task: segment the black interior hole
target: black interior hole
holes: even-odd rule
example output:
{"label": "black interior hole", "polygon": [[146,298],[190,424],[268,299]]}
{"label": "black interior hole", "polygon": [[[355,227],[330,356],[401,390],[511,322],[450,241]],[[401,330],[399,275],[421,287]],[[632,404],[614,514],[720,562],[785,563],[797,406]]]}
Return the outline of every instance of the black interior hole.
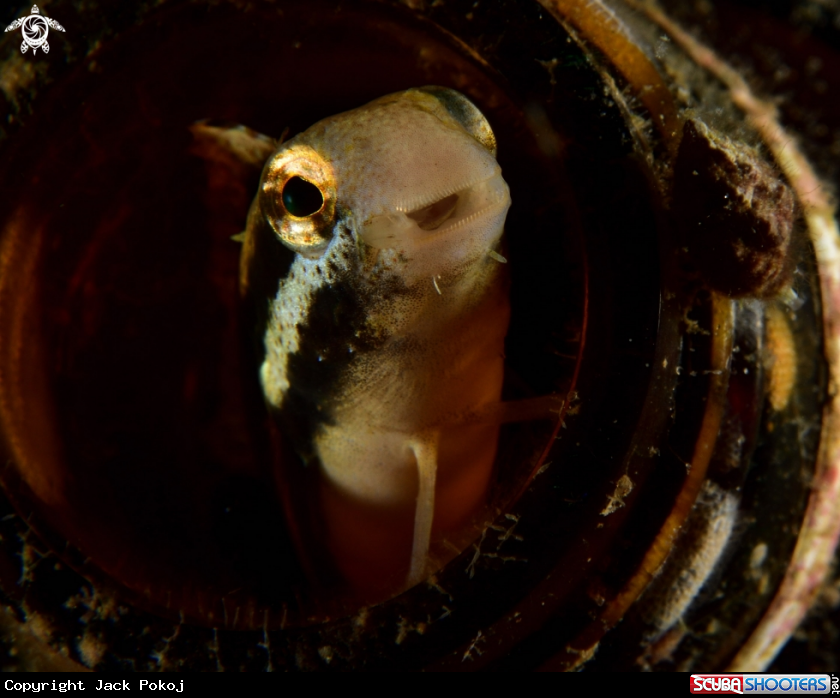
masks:
{"label": "black interior hole", "polygon": [[288,180],[284,186],[282,194],[283,205],[290,214],[297,217],[306,217],[318,212],[323,207],[324,199],[318,187],[300,177],[294,176]]}

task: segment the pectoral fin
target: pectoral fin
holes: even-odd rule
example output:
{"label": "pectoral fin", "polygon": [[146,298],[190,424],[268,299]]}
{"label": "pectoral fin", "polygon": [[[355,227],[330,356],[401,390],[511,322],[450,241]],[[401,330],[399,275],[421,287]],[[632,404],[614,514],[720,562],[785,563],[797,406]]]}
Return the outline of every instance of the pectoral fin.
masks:
{"label": "pectoral fin", "polygon": [[440,432],[435,431],[420,435],[411,441],[410,447],[415,456],[418,472],[418,490],[415,514],[414,533],[410,566],[407,581],[409,585],[414,585],[423,579],[425,573],[429,550],[435,505],[435,490],[438,462],[438,447]]}
{"label": "pectoral fin", "polygon": [[205,122],[198,122],[189,127],[193,137],[192,152],[208,162],[220,165],[234,176],[245,178],[259,176],[266,161],[278,145],[278,141],[243,126],[218,126]]}

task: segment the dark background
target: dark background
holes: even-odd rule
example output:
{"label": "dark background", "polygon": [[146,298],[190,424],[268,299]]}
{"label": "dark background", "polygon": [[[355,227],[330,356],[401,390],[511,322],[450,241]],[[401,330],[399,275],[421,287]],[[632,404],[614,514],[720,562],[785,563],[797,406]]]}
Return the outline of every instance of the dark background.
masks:
{"label": "dark background", "polygon": [[[759,94],[776,98],[783,124],[799,137],[804,149],[836,194],[840,181],[840,0],[777,0],[773,2],[720,0],[671,0],[660,3],[677,19],[711,45],[742,71]],[[840,583],[835,571],[833,581],[829,582],[810,615],[768,670],[776,672],[839,671],[840,666]],[[134,22],[146,3],[125,3],[119,11],[110,11],[108,34],[113,35]],[[88,46],[80,39],[79,25],[62,16],[65,28],[74,27],[73,33],[57,37],[53,45],[57,54],[58,42],[69,41],[81,55],[100,37],[85,33]],[[4,27],[20,14],[19,3],[0,4],[0,22]],[[0,137],[11,121],[12,107],[0,93]],[[38,5],[46,16],[50,16],[50,3]]]}

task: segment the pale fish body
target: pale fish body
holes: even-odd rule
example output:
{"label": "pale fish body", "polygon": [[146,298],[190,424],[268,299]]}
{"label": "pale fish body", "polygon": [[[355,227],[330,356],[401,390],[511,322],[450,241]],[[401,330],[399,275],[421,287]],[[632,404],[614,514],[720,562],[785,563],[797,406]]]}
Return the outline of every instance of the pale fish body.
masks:
{"label": "pale fish body", "polygon": [[451,89],[429,87],[389,95],[360,108],[324,120],[280,146],[267,161],[249,217],[242,257],[242,287],[267,308],[262,327],[265,353],[260,372],[263,391],[280,424],[304,460],[318,464],[323,474],[322,500],[330,547],[339,568],[353,585],[368,593],[416,583],[426,572],[431,533],[461,526],[483,502],[496,451],[498,426],[470,418],[501,399],[504,341],[509,321],[508,274],[499,248],[510,197],[495,156],[495,139],[487,121],[469,100]]}

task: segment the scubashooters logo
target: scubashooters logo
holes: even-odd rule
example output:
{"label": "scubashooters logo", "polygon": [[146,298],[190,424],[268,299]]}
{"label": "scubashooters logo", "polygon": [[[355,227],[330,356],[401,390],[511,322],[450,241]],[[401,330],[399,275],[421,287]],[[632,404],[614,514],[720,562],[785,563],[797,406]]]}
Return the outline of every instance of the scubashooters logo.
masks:
{"label": "scubashooters logo", "polygon": [[61,32],[65,32],[64,28],[54,20],[41,15],[37,5],[33,5],[30,15],[17,19],[5,28],[6,33],[20,28],[23,36],[23,42],[21,46],[21,52],[25,54],[29,48],[33,48],[33,55],[37,53],[38,48],[42,49],[45,54],[49,52],[49,46],[47,39],[50,28]]}
{"label": "scubashooters logo", "polygon": [[792,695],[827,694],[831,692],[832,682],[831,676],[826,674],[755,674],[751,675],[731,674],[708,675],[694,674],[690,676],[690,690],[692,694],[785,694]]}

